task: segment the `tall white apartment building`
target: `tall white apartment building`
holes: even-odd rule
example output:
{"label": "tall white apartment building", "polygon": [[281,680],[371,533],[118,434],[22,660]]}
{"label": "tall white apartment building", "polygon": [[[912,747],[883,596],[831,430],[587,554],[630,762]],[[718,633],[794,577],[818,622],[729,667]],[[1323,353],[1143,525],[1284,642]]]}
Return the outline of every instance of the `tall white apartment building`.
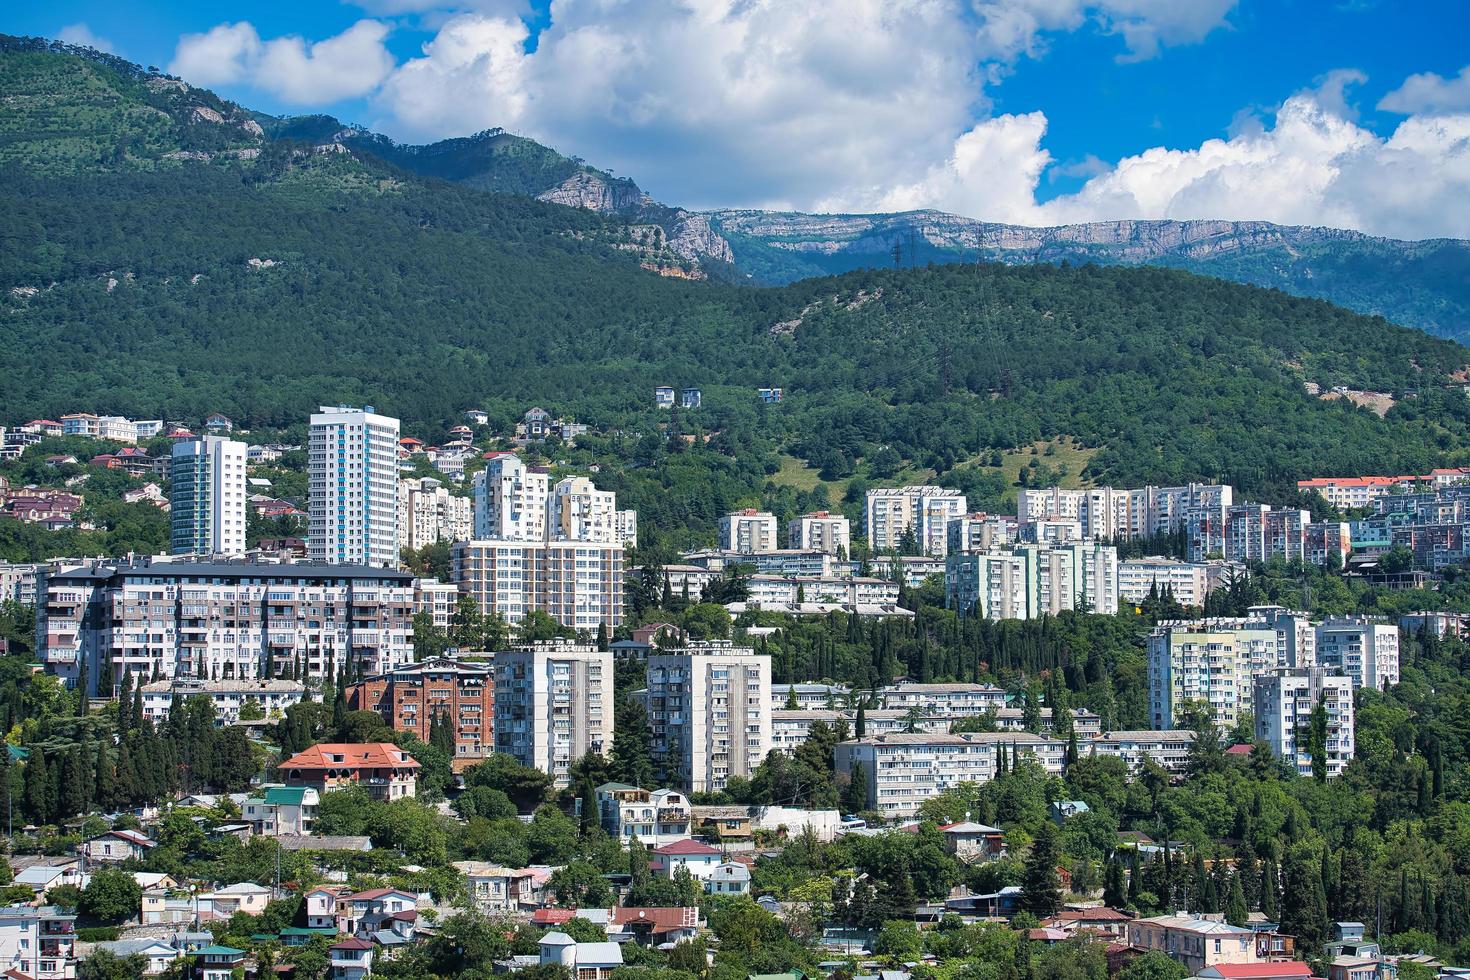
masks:
{"label": "tall white apartment building", "polygon": [[1253,678],[1253,700],[1256,738],[1267,743],[1274,755],[1290,763],[1303,775],[1312,775],[1313,764],[1308,737],[1311,716],[1320,701],[1326,712],[1326,773],[1329,779],[1340,775],[1355,753],[1353,684],[1352,678],[1331,673],[1328,668],[1282,669]]}
{"label": "tall white apartment building", "polygon": [[885,709],[903,711],[917,709],[927,714],[948,717],[970,717],[1005,708],[1005,690],[992,685],[972,683],[934,683],[902,682],[879,689],[877,693]]}
{"label": "tall white apartment building", "polygon": [[246,549],[246,444],[217,436],[207,435],[192,440],[173,443],[170,473],[170,549],[173,554],[242,555]]}
{"label": "tall white apartment building", "polygon": [[492,458],[474,480],[475,538],[508,541],[546,541],[548,536],[547,517],[549,478],[544,469],[527,467],[521,459],[510,453]]}
{"label": "tall white apartment building", "polygon": [[1161,596],[1167,591],[1184,606],[1202,607],[1210,587],[1210,569],[1205,564],[1185,562],[1159,557],[1145,557],[1121,561],[1118,566],[1118,588],[1120,599],[1132,603],[1142,602],[1155,589]]}
{"label": "tall white apartment building", "polygon": [[1071,490],[1056,488],[1022,490],[1018,495],[1017,520],[1021,526],[1043,520],[1077,520],[1084,537],[1120,538],[1146,537],[1177,531],[1186,525],[1191,509],[1207,515],[1222,512],[1233,503],[1233,488],[1227,485],[1189,484],[1183,486],[1128,489],[1101,487]]}
{"label": "tall white apartment building", "polygon": [[571,477],[558,482],[554,490],[547,488],[547,474],[527,467],[517,458],[508,454],[494,458],[475,481],[475,540],[457,543],[452,552],[455,582],[487,612],[497,613],[514,624],[533,611],[544,611],[563,625],[594,632],[601,624],[613,629],[622,624],[624,599],[624,533],[636,534],[636,518],[617,510],[614,492],[597,490],[587,478]]}
{"label": "tall white apartment building", "polygon": [[399,420],[374,413],[370,406],[364,409],[324,406],[311,416],[308,460],[310,525],[308,553],[312,560],[393,568],[399,561],[397,502]]}
{"label": "tall white apartment building", "polygon": [[1208,703],[1215,723],[1224,729],[1235,725],[1242,710],[1250,707],[1252,676],[1277,666],[1277,636],[1274,628],[1253,628],[1207,620],[1188,624],[1163,624],[1153,630],[1148,640],[1149,704],[1150,721],[1154,729],[1178,728],[1179,713],[1187,701]]}
{"label": "tall white apartment building", "polygon": [[851,542],[850,519],[840,514],[834,514],[827,511],[817,511],[800,516],[788,523],[788,548],[795,550],[813,550],[844,557],[850,554]]}
{"label": "tall white apartment building", "polygon": [[1093,541],[1058,544],[1017,544],[999,553],[975,554],[951,554],[946,558],[945,581],[948,606],[966,615],[978,607],[978,616],[989,619],[1028,619],[1086,606],[1095,613],[1110,614],[1118,612],[1118,565],[1116,548]]}
{"label": "tall white apartment building", "polygon": [[667,775],[682,782],[692,792],[721,791],[732,776],[748,777],[772,749],[771,658],[725,642],[709,642],[669,652],[649,655],[647,671],[648,685],[647,702],[654,757],[665,766],[675,769]]}
{"label": "tall white apartment building", "polygon": [[727,514],[721,518],[719,530],[719,546],[721,550],[744,554],[763,553],[778,550],[778,522],[773,514],[749,508]]}
{"label": "tall white apartment building", "polygon": [[475,540],[455,543],[451,552],[454,580],[461,592],[474,598],[484,612],[495,612],[512,624],[519,624],[530,611],[543,611],[562,624],[581,630],[596,631],[604,622],[610,630],[622,625],[624,613],[624,547],[617,543],[555,541]]}
{"label": "tall white apartment building", "polygon": [[251,679],[279,676],[290,665],[300,665],[311,678],[341,673],[350,662],[359,673],[383,672],[412,659],[413,578],[407,573],[365,566],[237,560],[202,561],[159,558],[93,562],[44,574],[37,588],[37,654],[49,671],[74,686],[85,663],[90,687],[96,692],[105,665],[111,664],[116,682],[126,670],[136,678]]}
{"label": "tall white apartment building", "polygon": [[618,529],[618,515],[615,492],[598,490],[589,478],[579,476],[563,478],[551,489],[548,500],[548,536],[550,540],[613,543],[622,544]]}
{"label": "tall white apartment building", "polygon": [[952,519],[946,527],[947,545],[947,555],[997,552],[1018,541],[1018,524],[1016,519],[1007,515],[992,515],[977,513],[965,515]]}
{"label": "tall white apartment building", "polygon": [[950,521],[963,515],[966,509],[966,499],[961,491],[929,485],[912,485],[898,488],[872,489],[867,492],[865,503],[865,525],[870,549],[875,552],[898,549],[906,532],[912,531],[922,554],[944,556],[947,550],[947,528]]}
{"label": "tall white apartment building", "polygon": [[397,492],[397,517],[399,542],[402,548],[416,551],[428,545],[443,541],[449,542],[467,540],[473,536],[473,508],[470,498],[453,495],[439,480],[429,477],[399,481]]}
{"label": "tall white apartment building", "polygon": [[555,640],[496,654],[494,661],[495,697],[494,722],[494,750],[549,774],[560,788],[568,785],[571,762],[593,751],[607,757],[614,742],[614,694],[612,654],[587,645]]}
{"label": "tall white apartment building", "polygon": [[1290,668],[1303,668],[1317,665],[1316,646],[1316,626],[1306,613],[1277,606],[1257,606],[1248,608],[1247,621],[1262,623],[1277,632],[1277,658],[1275,666]]}
{"label": "tall white apartment building", "polygon": [[1330,618],[1316,628],[1316,656],[1318,665],[1331,668],[1350,678],[1354,686],[1383,690],[1398,683],[1400,666],[1399,634],[1397,626],[1361,618]]}

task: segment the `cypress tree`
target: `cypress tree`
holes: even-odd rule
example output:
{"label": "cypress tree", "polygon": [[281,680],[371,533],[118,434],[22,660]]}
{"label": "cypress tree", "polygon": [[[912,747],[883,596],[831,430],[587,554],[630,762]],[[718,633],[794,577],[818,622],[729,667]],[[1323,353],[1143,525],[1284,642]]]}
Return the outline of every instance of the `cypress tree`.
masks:
{"label": "cypress tree", "polygon": [[113,809],[116,805],[114,776],[112,769],[111,753],[108,744],[104,741],[99,741],[96,748],[95,767],[93,782],[93,798],[98,808]]}
{"label": "cypress tree", "polygon": [[1226,921],[1233,926],[1245,927],[1248,920],[1248,910],[1240,876],[1237,874],[1231,877],[1231,883],[1225,909]]}
{"label": "cypress tree", "polygon": [[32,747],[24,768],[24,785],[23,796],[25,808],[29,819],[35,823],[42,824],[49,822],[52,814],[52,808],[50,804],[51,783],[44,751],[38,747]]}
{"label": "cypress tree", "polygon": [[1115,856],[1108,864],[1105,874],[1103,896],[1103,905],[1119,910],[1127,904],[1127,887],[1121,861]]}
{"label": "cypress tree", "polygon": [[1030,852],[1026,858],[1020,899],[1021,907],[1041,918],[1055,914],[1061,907],[1062,898],[1057,865],[1060,858],[1059,831],[1053,821],[1047,820],[1041,827]]}
{"label": "cypress tree", "polygon": [[[855,722],[855,734],[857,738],[864,738],[866,730],[866,722],[865,705],[864,701],[860,701],[857,710]],[[792,694],[794,695],[794,688]]]}
{"label": "cypress tree", "polygon": [[1274,862],[1269,856],[1263,861],[1262,872],[1260,910],[1268,921],[1277,921],[1279,912],[1277,871]]}
{"label": "cypress tree", "polygon": [[130,730],[131,715],[130,711],[132,698],[132,673],[124,667],[120,690],[117,703],[117,723],[118,735],[120,739],[126,736]]}
{"label": "cypress tree", "polygon": [[1318,862],[1302,854],[1298,854],[1289,858],[1285,866],[1281,907],[1281,927],[1283,932],[1296,936],[1299,944],[1306,949],[1317,949],[1326,938],[1328,920]]}
{"label": "cypress tree", "polygon": [[85,795],[85,783],[80,746],[68,750],[60,767],[60,775],[57,817],[66,818],[87,812],[87,802]]}

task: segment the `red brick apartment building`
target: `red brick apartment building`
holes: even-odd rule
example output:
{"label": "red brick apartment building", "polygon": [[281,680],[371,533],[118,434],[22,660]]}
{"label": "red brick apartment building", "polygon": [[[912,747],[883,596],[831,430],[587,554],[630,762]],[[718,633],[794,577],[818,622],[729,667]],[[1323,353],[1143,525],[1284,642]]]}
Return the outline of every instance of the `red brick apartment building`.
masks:
{"label": "red brick apartment building", "polygon": [[489,664],[442,658],[402,666],[394,670],[368,678],[350,687],[347,692],[348,709],[375,711],[395,730],[411,733],[425,742],[429,741],[431,724],[435,715],[445,715],[454,728],[456,759],[473,759],[489,755],[493,750],[494,682]]}

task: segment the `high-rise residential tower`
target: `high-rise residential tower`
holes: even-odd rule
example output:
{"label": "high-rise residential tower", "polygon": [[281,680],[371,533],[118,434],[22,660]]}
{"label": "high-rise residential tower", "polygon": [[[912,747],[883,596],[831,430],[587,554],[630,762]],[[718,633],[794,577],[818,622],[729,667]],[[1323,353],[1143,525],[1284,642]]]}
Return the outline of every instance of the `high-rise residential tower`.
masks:
{"label": "high-rise residential tower", "polygon": [[172,553],[209,555],[242,554],[246,551],[246,444],[218,436],[207,435],[173,444],[170,474],[170,549]]}
{"label": "high-rise residential tower", "polygon": [[397,501],[399,420],[374,413],[371,407],[361,408],[323,406],[310,420],[309,459],[309,557],[333,563],[395,566],[399,559],[397,527]]}

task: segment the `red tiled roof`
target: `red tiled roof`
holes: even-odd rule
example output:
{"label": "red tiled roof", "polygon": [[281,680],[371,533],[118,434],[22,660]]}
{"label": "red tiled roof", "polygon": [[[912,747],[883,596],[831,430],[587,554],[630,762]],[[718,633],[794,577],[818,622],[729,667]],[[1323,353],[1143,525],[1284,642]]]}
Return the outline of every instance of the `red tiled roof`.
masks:
{"label": "red tiled roof", "polygon": [[653,853],[660,855],[692,856],[697,855],[717,855],[722,853],[717,849],[692,839],[682,839],[655,849]]}
{"label": "red tiled roof", "polygon": [[534,925],[558,925],[566,923],[576,916],[576,909],[539,908],[533,914],[531,920]]}
{"label": "red tiled roof", "polygon": [[1094,908],[1070,910],[1063,910],[1051,918],[1056,921],[1073,922],[1118,921],[1131,921],[1131,917],[1121,911],[1104,906]]}
{"label": "red tiled roof", "polygon": [[1260,978],[1312,977],[1311,969],[1306,963],[1298,961],[1245,964],[1217,964],[1210,968],[1229,980],[1253,980]]}
{"label": "red tiled roof", "polygon": [[1225,750],[1225,754],[1230,755],[1249,755],[1254,747],[1248,744],[1237,744],[1229,747]]}
{"label": "red tiled roof", "polygon": [[[399,760],[398,755],[403,751],[391,743],[326,743],[312,746],[279,764],[281,769],[400,768],[417,769],[421,765],[410,757]],[[341,755],[344,761],[333,761],[328,755]]]}
{"label": "red tiled roof", "polygon": [[621,907],[612,909],[612,923],[616,926],[652,923],[652,932],[659,933],[680,929],[697,928],[699,921],[699,909],[695,907]]}
{"label": "red tiled roof", "polygon": [[351,938],[332,945],[330,949],[359,950],[371,950],[375,948],[372,944],[364,940],[356,938]]}

